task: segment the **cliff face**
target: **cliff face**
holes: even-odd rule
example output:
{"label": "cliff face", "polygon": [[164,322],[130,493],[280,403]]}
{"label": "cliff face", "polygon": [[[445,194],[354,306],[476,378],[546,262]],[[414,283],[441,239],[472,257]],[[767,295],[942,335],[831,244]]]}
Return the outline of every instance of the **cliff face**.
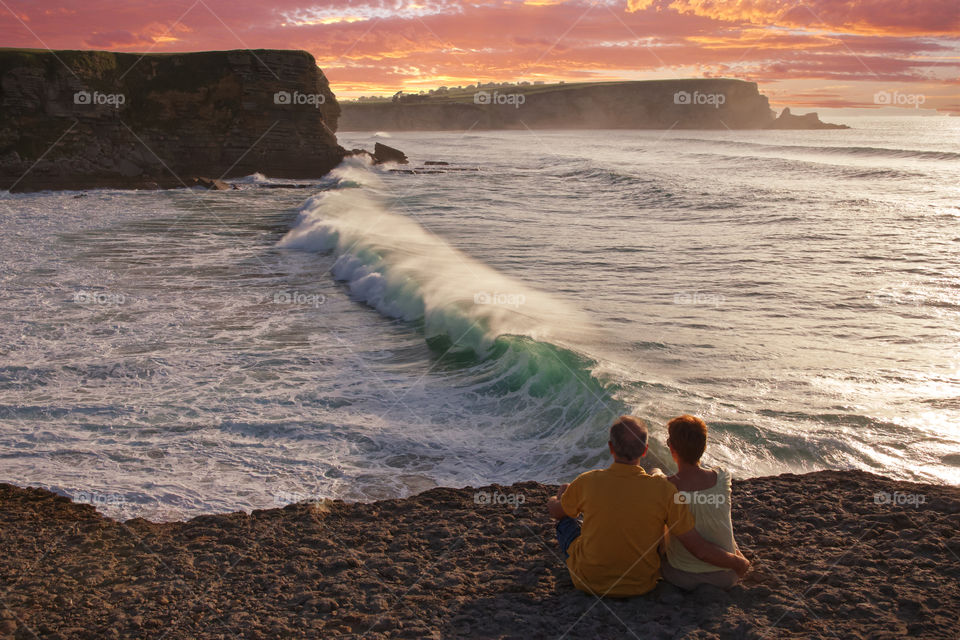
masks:
{"label": "cliff face", "polygon": [[764,128],[775,120],[767,98],[758,92],[757,84],[731,79],[691,79],[626,82],[486,88],[453,94],[426,97],[410,96],[395,102],[350,102],[342,104],[341,130],[395,130],[542,129],[735,129]]}
{"label": "cliff face", "polygon": [[180,187],[194,176],[235,177],[258,171],[274,177],[304,178],[321,176],[335,166],[344,156],[334,136],[341,110],[314,58],[306,52],[262,50],[143,55],[93,51],[0,50],[0,189],[26,190],[107,187]]}

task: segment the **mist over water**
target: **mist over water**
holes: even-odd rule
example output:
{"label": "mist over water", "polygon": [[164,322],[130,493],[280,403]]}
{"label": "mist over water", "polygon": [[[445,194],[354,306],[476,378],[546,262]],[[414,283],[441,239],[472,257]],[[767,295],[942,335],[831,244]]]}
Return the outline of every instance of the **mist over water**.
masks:
{"label": "mist over water", "polygon": [[[367,499],[405,495],[433,486],[563,480],[604,461],[605,427],[619,413],[632,412],[653,422],[651,466],[666,466],[664,421],[684,411],[700,414],[713,428],[707,459],[743,476],[831,468],[856,468],[932,482],[960,483],[960,156],[957,118],[862,119],[847,131],[679,132],[497,132],[393,134],[389,142],[417,160],[441,160],[481,170],[406,176],[354,162],[343,166],[308,190],[256,188],[271,178],[252,175],[231,192],[108,192],[4,195],[0,212],[0,480],[89,497],[111,515],[175,519],[204,512],[257,508],[318,496]],[[370,135],[343,133],[343,146],[373,146]]]}

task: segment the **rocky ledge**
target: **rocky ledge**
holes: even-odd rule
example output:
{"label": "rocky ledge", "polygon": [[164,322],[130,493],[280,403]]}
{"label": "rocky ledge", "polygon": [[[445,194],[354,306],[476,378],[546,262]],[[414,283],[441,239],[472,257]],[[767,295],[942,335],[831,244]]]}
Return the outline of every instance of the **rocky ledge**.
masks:
{"label": "rocky ledge", "polygon": [[956,639],[960,630],[960,488],[899,482],[860,472],[819,472],[735,481],[733,492],[734,527],[740,545],[753,565],[743,584],[728,592],[706,587],[687,594],[662,583],[647,596],[604,601],[574,590],[560,558],[543,503],[557,489],[530,482],[477,489],[433,489],[411,498],[358,504],[333,501],[262,511],[198,517],[186,522],[114,521],[44,490],[0,485],[0,576],[4,606],[0,610],[0,638],[336,638],[626,638],[791,638]]}
{"label": "rocky ledge", "polygon": [[[781,128],[786,120],[778,119],[756,83],[724,78],[694,78],[665,80],[583,83],[535,84],[492,83],[435,90],[425,94],[395,94],[392,99],[363,99],[342,102],[341,129],[345,131],[412,131],[528,129],[713,129],[719,130]],[[791,128],[847,128],[820,122],[816,113],[790,120]]]}
{"label": "rocky ledge", "polygon": [[95,188],[158,188],[189,186],[193,177],[231,178],[259,172],[278,178],[313,178],[322,176],[342,160],[343,152],[335,138],[340,109],[329,83],[311,55],[303,51],[253,50],[148,55],[94,51],[55,51],[0,49],[0,188],[16,191]]}
{"label": "rocky ledge", "polygon": [[778,118],[769,124],[766,128],[771,129],[795,129],[804,130],[827,129],[849,129],[849,125],[825,123],[821,121],[817,113],[808,113],[800,115],[794,115],[789,108],[784,108]]}

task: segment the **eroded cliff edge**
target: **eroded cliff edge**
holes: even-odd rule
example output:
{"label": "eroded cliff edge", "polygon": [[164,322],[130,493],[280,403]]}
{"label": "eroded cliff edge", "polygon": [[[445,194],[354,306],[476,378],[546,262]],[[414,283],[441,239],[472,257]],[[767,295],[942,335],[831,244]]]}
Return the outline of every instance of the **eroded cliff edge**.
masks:
{"label": "eroded cliff edge", "polygon": [[[760,93],[757,84],[740,80],[708,78],[665,80],[539,85],[484,85],[436,91],[425,95],[397,95],[392,99],[342,102],[341,129],[345,131],[378,131],[536,129],[754,129],[774,128],[778,122],[766,96]],[[836,128],[820,122],[815,114],[808,118],[791,123],[793,128]]]}
{"label": "eroded cliff edge", "polygon": [[960,627],[960,488],[902,482],[858,471],[823,471],[733,480],[732,513],[736,540],[753,565],[742,584],[728,591],[706,586],[686,594],[663,582],[648,595],[602,601],[575,590],[557,547],[555,529],[543,505],[558,488],[530,482],[465,489],[435,488],[410,498],[366,503],[315,501],[255,512],[200,516],[186,522],[153,523],[139,518],[122,523],[102,517],[94,508],[42,490],[0,485],[0,574],[7,586],[0,612],[0,638],[164,638],[171,640],[242,638],[560,638],[626,638],[632,629],[644,640],[679,638],[956,639]]}
{"label": "eroded cliff edge", "polygon": [[341,110],[324,74],[309,53],[302,51],[254,50],[144,55],[96,51],[56,51],[0,49],[0,189],[23,191],[47,189],[183,187],[193,176],[238,177],[259,171],[273,177],[304,178],[320,177],[339,163],[344,153],[334,137]]}

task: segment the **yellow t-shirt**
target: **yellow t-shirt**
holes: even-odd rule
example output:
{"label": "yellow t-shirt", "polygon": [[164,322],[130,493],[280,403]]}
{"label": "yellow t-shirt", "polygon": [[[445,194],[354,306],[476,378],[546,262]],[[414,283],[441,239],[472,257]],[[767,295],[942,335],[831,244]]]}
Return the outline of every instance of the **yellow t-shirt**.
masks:
{"label": "yellow t-shirt", "polygon": [[676,487],[664,478],[647,475],[639,466],[613,463],[610,468],[585,472],[577,477],[562,495],[561,504],[565,512],[573,518],[583,512],[582,532],[569,547],[567,564],[573,583],[578,589],[598,595],[619,596],[639,595],[651,590],[659,579],[660,561],[658,550],[666,525],[672,535],[681,535],[694,528],[694,520],[685,504],[675,500]]}

